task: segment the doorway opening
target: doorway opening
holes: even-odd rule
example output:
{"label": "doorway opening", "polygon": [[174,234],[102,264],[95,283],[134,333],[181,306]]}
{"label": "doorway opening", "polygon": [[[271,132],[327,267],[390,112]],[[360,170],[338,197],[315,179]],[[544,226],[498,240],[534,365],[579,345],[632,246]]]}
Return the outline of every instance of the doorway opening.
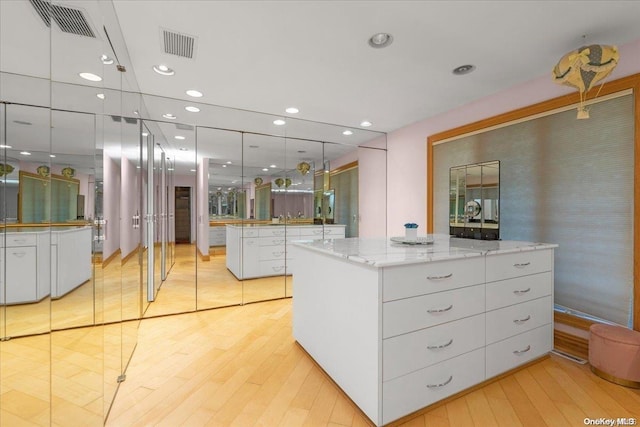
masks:
{"label": "doorway opening", "polygon": [[175,239],[176,243],[191,243],[191,187],[175,186]]}

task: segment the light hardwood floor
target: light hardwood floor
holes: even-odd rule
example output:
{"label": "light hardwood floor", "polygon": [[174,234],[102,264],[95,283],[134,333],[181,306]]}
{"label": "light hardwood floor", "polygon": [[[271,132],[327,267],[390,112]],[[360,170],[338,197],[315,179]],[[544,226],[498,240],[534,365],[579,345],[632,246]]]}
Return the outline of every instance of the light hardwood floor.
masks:
{"label": "light hardwood floor", "polygon": [[[293,339],[291,333],[291,299],[273,301],[168,317],[143,320],[139,330],[138,345],[107,422],[107,426],[364,426],[371,424],[344,394],[317,366]],[[440,406],[434,407],[424,414],[400,424],[404,426],[584,426],[584,419],[632,417],[640,421],[640,391],[612,384],[593,375],[588,367],[556,356],[551,357]]]}

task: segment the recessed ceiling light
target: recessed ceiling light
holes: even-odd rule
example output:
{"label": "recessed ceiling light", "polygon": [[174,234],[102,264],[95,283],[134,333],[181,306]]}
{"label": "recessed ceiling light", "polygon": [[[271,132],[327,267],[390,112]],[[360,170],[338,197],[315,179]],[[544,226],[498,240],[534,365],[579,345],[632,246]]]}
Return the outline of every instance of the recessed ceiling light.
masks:
{"label": "recessed ceiling light", "polygon": [[198,107],[192,106],[186,106],[185,109],[186,111],[195,113],[200,112],[200,109]]}
{"label": "recessed ceiling light", "polygon": [[271,168],[275,168],[278,167],[274,164],[270,165]]}
{"label": "recessed ceiling light", "polygon": [[32,154],[31,153],[26,151],[23,151],[19,153],[22,155],[28,156]]}
{"label": "recessed ceiling light", "polygon": [[196,169],[190,169],[191,172],[196,172]]}
{"label": "recessed ceiling light", "polygon": [[223,164],[222,167],[225,168],[228,166],[225,164]]}
{"label": "recessed ceiling light", "polygon": [[99,93],[95,95],[100,99],[103,100],[105,99],[105,94],[103,93]]}
{"label": "recessed ceiling light", "polygon": [[185,137],[180,135],[176,135],[174,138],[178,140],[185,140]]}
{"label": "recessed ceiling light", "polygon": [[372,123],[368,121],[362,121],[360,125],[363,127],[368,127],[372,125]]}
{"label": "recessed ceiling light", "polygon": [[285,111],[290,114],[297,114],[299,111],[299,109],[295,107],[287,107]]}
{"label": "recessed ceiling light", "polygon": [[142,136],[147,136],[150,135],[146,132],[142,132]]}
{"label": "recessed ceiling light", "polygon": [[393,39],[393,35],[386,33],[377,33],[370,37],[368,41],[369,45],[374,48],[383,48],[388,46],[392,43]]}
{"label": "recessed ceiling light", "polygon": [[50,158],[54,158],[57,156],[54,154],[50,154],[49,156]]}
{"label": "recessed ceiling light", "polygon": [[344,135],[348,136],[353,134],[353,132],[349,130],[345,130],[344,132],[343,130],[343,135]]}
{"label": "recessed ceiling light", "polygon": [[266,171],[264,172],[268,171],[268,168],[263,168],[262,171]]}
{"label": "recessed ceiling light", "polygon": [[9,149],[13,148],[11,147],[13,146],[7,145],[2,144],[1,146],[0,144],[0,148]]}
{"label": "recessed ceiling light", "polygon": [[286,124],[285,120],[279,119],[277,119],[273,121],[273,125],[274,124],[278,126],[281,126]]}
{"label": "recessed ceiling light", "polygon": [[171,76],[175,74],[175,71],[167,66],[163,64],[159,64],[161,65],[153,66],[153,69],[156,73],[167,76]]}
{"label": "recessed ceiling light", "polygon": [[188,148],[182,147],[180,147],[179,150],[182,151],[188,151]]}
{"label": "recessed ceiling light", "polygon": [[139,111],[138,110],[134,110],[133,112],[135,115],[139,115]]}
{"label": "recessed ceiling light", "polygon": [[225,162],[228,164],[232,164],[232,162],[230,161]]}
{"label": "recessed ceiling light", "polygon": [[86,72],[81,72],[83,73],[79,73],[79,76],[84,79],[95,82],[101,81],[102,79],[101,77],[95,74]]}
{"label": "recessed ceiling light", "polygon": [[475,70],[475,66],[473,65],[467,64],[469,65],[463,65],[455,68],[452,72],[455,75],[462,75],[470,73]]}
{"label": "recessed ceiling light", "polygon": [[175,120],[177,117],[174,115],[170,113],[165,113],[167,114],[163,114],[163,117],[171,120]]}
{"label": "recessed ceiling light", "polygon": [[167,168],[168,171],[174,171],[174,168]]}
{"label": "recessed ceiling light", "polygon": [[103,54],[100,59],[104,65],[110,65],[114,63],[114,60],[105,54]]}
{"label": "recessed ceiling light", "polygon": [[192,97],[201,97],[204,95],[201,92],[193,89],[191,89],[186,91],[186,94]]}

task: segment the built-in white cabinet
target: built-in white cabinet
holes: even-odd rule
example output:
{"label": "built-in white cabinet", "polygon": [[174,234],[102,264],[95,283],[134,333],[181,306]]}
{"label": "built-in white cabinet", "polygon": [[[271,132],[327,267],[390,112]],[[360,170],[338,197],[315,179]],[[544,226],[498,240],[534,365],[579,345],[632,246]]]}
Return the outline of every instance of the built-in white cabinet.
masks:
{"label": "built-in white cabinet", "polygon": [[213,226],[209,225],[209,246],[226,246],[226,226]]}
{"label": "built-in white cabinet", "polygon": [[290,269],[291,253],[289,249],[289,244],[294,241],[345,238],[345,225],[298,225],[294,226],[276,225],[226,225],[226,266],[239,279],[246,279],[291,274]]}
{"label": "built-in white cabinet", "polygon": [[92,231],[90,227],[85,227],[52,232],[51,241],[51,298],[59,298],[72,291],[85,282],[91,279],[92,275],[92,264],[91,259]]}
{"label": "built-in white cabinet", "polygon": [[553,245],[543,245],[496,243],[497,250],[465,250],[446,243],[429,248],[370,245],[359,239],[346,239],[343,245],[295,244],[294,249],[293,279],[296,292],[293,305],[293,336],[377,426],[386,424],[486,380],[544,355],[553,348]]}

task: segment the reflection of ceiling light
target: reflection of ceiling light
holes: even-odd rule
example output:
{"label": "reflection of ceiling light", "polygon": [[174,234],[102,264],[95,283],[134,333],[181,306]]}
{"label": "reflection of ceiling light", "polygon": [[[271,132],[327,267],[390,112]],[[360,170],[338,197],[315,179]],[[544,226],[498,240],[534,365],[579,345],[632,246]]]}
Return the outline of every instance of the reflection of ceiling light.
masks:
{"label": "reflection of ceiling light", "polygon": [[83,73],[79,73],[79,76],[84,79],[95,82],[101,81],[103,79],[99,76],[91,73],[85,72],[81,72]]}
{"label": "reflection of ceiling light", "polygon": [[99,93],[95,95],[100,99],[103,100],[105,99],[105,95],[103,93]]}
{"label": "reflection of ceiling light", "polygon": [[363,127],[368,127],[372,125],[372,123],[368,121],[362,121],[360,125]]}
{"label": "reflection of ceiling light", "polygon": [[196,169],[190,169],[191,172],[196,172]]}
{"label": "reflection of ceiling light", "polygon": [[23,151],[19,153],[22,155],[28,156],[32,154],[31,153],[26,151]]}
{"label": "reflection of ceiling light", "polygon": [[163,117],[168,119],[175,120],[177,117],[174,115],[170,113],[165,113],[167,114],[163,114]]}
{"label": "reflection of ceiling light", "polygon": [[138,110],[134,110],[133,112],[135,115],[139,115],[139,111]]}
{"label": "reflection of ceiling light", "polygon": [[167,168],[168,171],[174,171],[174,168]]}
{"label": "reflection of ceiling light", "polygon": [[146,132],[142,132],[142,136],[148,136],[148,133]]}
{"label": "reflection of ceiling light", "polygon": [[192,89],[186,91],[186,94],[192,97],[202,97],[203,95],[202,93],[196,90]]}
{"label": "reflection of ceiling light", "polygon": [[274,124],[278,126],[281,126],[286,124],[287,123],[283,120],[281,119],[277,119],[273,121],[273,125]]}
{"label": "reflection of ceiling light", "polygon": [[0,148],[9,149],[13,148],[11,147],[13,146],[7,145],[2,144],[1,146],[0,144]]}
{"label": "reflection of ceiling light", "polygon": [[141,169],[141,166],[137,165],[139,166],[136,166],[137,169]]}
{"label": "reflection of ceiling light", "polygon": [[265,172],[269,170],[268,168],[263,168],[262,171],[266,171]]}
{"label": "reflection of ceiling light", "polygon": [[175,74],[175,71],[172,69],[163,64],[159,64],[161,65],[153,66],[153,69],[156,73],[167,76],[171,76]]}
{"label": "reflection of ceiling light", "polygon": [[100,59],[104,65],[110,65],[114,63],[114,60],[105,54],[103,54]]}
{"label": "reflection of ceiling light", "polygon": [[278,167],[274,164],[270,165],[271,168],[275,168]]}
{"label": "reflection of ceiling light", "polygon": [[185,109],[186,111],[195,113],[200,112],[200,109],[198,107],[192,106],[186,106]]}
{"label": "reflection of ceiling light", "polygon": [[353,134],[353,132],[349,130],[345,130],[344,132],[343,130],[343,135],[344,135],[348,136]]}
{"label": "reflection of ceiling light", "polygon": [[232,162],[230,161],[225,162],[228,164],[232,164]]}
{"label": "reflection of ceiling light", "polygon": [[287,107],[285,111],[290,114],[297,114],[299,111],[299,109],[295,107]]}
{"label": "reflection of ceiling light", "polygon": [[49,156],[50,158],[54,158],[57,156],[54,154],[50,154]]}
{"label": "reflection of ceiling light", "polygon": [[225,168],[228,166],[225,164],[223,164],[222,167]]}
{"label": "reflection of ceiling light", "polygon": [[180,147],[179,150],[182,151],[188,151],[188,148],[184,147]]}
{"label": "reflection of ceiling light", "polygon": [[372,36],[368,41],[369,45],[374,48],[383,48],[388,46],[392,43],[393,39],[392,35],[387,33],[377,33]]}
{"label": "reflection of ceiling light", "polygon": [[178,140],[185,140],[185,137],[180,135],[176,135],[174,138]]}

